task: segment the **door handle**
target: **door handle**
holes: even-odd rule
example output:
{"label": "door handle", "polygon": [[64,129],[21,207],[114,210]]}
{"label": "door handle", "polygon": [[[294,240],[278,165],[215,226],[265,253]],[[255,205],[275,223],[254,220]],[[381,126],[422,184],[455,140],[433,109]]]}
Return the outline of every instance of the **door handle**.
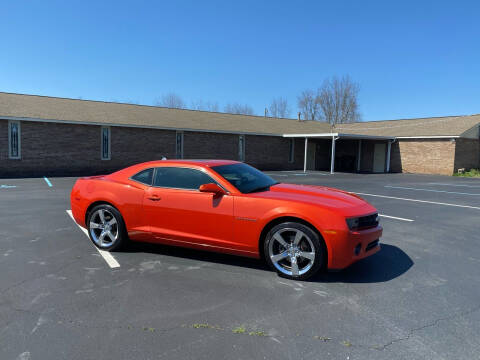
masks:
{"label": "door handle", "polygon": [[157,201],[162,200],[160,199],[162,198],[157,195],[152,195],[152,196],[147,198],[152,201]]}

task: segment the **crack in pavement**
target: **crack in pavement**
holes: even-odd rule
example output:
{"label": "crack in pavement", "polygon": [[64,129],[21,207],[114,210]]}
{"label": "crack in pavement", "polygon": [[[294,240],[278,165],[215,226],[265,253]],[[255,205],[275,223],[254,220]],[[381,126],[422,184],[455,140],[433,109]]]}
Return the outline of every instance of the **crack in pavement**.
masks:
{"label": "crack in pavement", "polygon": [[427,328],[435,327],[439,323],[443,321],[451,320],[456,318],[471,314],[479,310],[480,306],[475,307],[475,308],[468,310],[452,315],[445,317],[439,318],[428,324],[409,330],[406,336],[391,340],[391,341],[383,345],[379,346],[372,347],[376,350],[382,351],[394,344],[402,341],[409,340],[412,335],[416,332],[423,330]]}

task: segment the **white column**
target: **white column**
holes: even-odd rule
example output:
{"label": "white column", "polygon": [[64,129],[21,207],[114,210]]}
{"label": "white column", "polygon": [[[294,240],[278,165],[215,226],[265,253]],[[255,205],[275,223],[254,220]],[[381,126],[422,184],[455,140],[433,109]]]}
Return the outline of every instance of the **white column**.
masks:
{"label": "white column", "polygon": [[362,144],[362,140],[360,139],[358,143],[358,147],[357,167],[357,172],[360,172],[361,166],[361,152]]}
{"label": "white column", "polygon": [[332,136],[332,140],[331,155],[331,168],[330,173],[333,174],[334,174],[335,155],[335,142],[336,140],[334,136]]}
{"label": "white column", "polygon": [[386,172],[389,173],[390,169],[390,164],[391,148],[391,143],[392,143],[389,139],[387,146],[387,155],[386,168]]}
{"label": "white column", "polygon": [[304,158],[304,172],[306,172],[307,162],[307,153],[308,139],[309,138],[305,137],[305,141]]}

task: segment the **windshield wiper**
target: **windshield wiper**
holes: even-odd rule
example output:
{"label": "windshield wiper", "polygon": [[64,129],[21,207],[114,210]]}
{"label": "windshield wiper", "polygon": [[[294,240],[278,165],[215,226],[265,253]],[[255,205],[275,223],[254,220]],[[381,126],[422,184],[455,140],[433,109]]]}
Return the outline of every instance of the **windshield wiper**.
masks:
{"label": "windshield wiper", "polygon": [[267,190],[272,186],[279,184],[279,182],[274,182],[276,183],[273,183],[269,185],[256,188],[253,189],[247,192],[248,193],[258,192],[262,191]]}

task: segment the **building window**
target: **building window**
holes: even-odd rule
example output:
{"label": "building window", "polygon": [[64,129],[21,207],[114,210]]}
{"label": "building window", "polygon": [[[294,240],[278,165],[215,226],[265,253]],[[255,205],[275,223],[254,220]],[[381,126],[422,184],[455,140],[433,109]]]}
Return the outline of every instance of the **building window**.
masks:
{"label": "building window", "polygon": [[9,159],[21,159],[21,149],[20,144],[21,142],[20,123],[19,121],[8,121],[8,133],[9,155]]}
{"label": "building window", "polygon": [[176,134],[176,158],[179,159],[183,159],[183,145],[184,135],[182,131],[177,131]]}
{"label": "building window", "polygon": [[294,138],[292,138],[290,139],[289,150],[289,163],[293,163],[294,161]]}
{"label": "building window", "polygon": [[238,146],[239,144],[238,151],[238,157],[239,161],[245,161],[245,136],[243,135],[239,135],[239,141]]}
{"label": "building window", "polygon": [[109,127],[101,127],[101,160],[110,160],[111,158],[111,132]]}

